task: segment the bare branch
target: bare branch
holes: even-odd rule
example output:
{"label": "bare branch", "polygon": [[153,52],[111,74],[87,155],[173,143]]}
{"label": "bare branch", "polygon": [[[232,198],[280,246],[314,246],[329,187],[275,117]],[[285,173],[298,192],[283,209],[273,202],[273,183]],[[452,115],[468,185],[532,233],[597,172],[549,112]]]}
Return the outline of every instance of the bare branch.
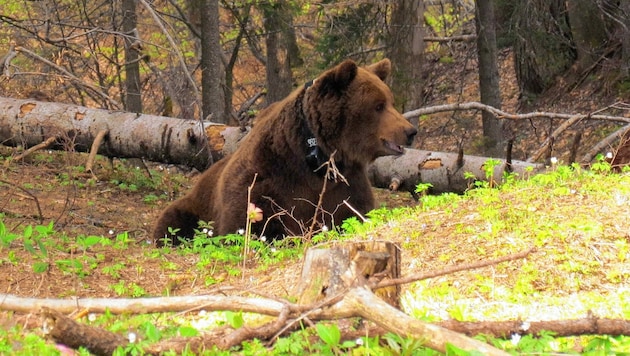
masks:
{"label": "bare branch", "polygon": [[19,46],[15,47],[15,51],[26,55],[32,58],[40,61],[46,64],[52,68],[60,72],[69,79],[78,84],[90,90],[98,95],[108,102],[116,109],[122,109],[122,105],[113,99],[99,88],[84,81],[74,75],[65,69],[27,49]]}
{"label": "bare branch", "polygon": [[589,119],[630,123],[629,117],[594,114],[571,114],[548,112],[534,112],[523,114],[512,114],[478,102],[467,102],[465,103],[447,104],[427,107],[410,111],[402,114],[407,119],[424,115],[442,112],[469,110],[479,110],[489,112],[493,114],[500,119],[507,119],[516,120],[540,118],[574,119],[578,121],[584,119]]}

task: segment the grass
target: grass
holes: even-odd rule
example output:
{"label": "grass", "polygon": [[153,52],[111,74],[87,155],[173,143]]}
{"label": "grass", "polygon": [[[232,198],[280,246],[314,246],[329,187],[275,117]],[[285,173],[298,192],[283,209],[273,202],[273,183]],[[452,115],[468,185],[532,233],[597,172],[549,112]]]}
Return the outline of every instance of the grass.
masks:
{"label": "grass", "polygon": [[[493,258],[535,246],[538,250],[527,259],[414,283],[404,288],[403,307],[408,314],[427,321],[453,319],[465,321],[518,319],[525,321],[584,318],[590,311],[599,317],[630,319],[630,239],[630,220],[630,173],[613,173],[602,161],[588,170],[575,166],[559,166],[524,181],[507,176],[504,182],[472,182],[472,189],[463,195],[447,194],[433,196],[424,194],[427,185],[419,185],[420,200],[416,206],[391,209],[383,208],[370,212],[366,224],[354,218],[343,222],[344,232],[330,231],[315,236],[315,243],[347,239],[382,239],[400,242],[402,247],[403,275],[413,272],[433,270],[449,265]],[[74,281],[66,296],[82,295],[82,289],[92,288],[98,283],[105,284],[110,294],[127,297],[181,294],[183,289],[192,292],[221,283],[233,283],[239,280],[260,280],[276,271],[299,268],[299,261],[309,244],[295,239],[271,244],[252,238],[249,242],[250,253],[243,269],[244,235],[212,236],[212,224],[202,225],[196,239],[177,248],[156,248],[137,244],[127,231],[105,236],[68,236],[55,230],[52,223],[28,226],[18,232],[8,228],[0,216],[0,268],[25,271],[38,278],[54,275]],[[320,354],[437,355],[434,351],[421,348],[422,341],[391,335],[342,340],[335,324],[320,323],[314,328],[308,328],[279,339],[271,350],[257,340],[244,343],[238,353],[277,355]],[[178,335],[194,335],[221,324],[239,327],[252,321],[251,316],[234,313],[190,313],[183,315],[156,314],[129,316],[97,315],[85,321],[116,332],[134,332],[140,341],[131,346],[130,352],[139,352],[143,344]],[[545,354],[558,353],[604,355],[630,352],[630,337],[588,336],[558,338],[548,333],[536,338],[526,335],[487,341],[514,354]],[[0,354],[55,354],[59,347],[43,339],[39,330],[15,326],[0,330]],[[133,192],[132,186],[142,190],[138,194],[147,196],[164,187],[139,182],[133,167],[110,181],[123,192]],[[215,350],[205,353],[210,355],[231,354]],[[450,354],[468,354],[452,349]]]}

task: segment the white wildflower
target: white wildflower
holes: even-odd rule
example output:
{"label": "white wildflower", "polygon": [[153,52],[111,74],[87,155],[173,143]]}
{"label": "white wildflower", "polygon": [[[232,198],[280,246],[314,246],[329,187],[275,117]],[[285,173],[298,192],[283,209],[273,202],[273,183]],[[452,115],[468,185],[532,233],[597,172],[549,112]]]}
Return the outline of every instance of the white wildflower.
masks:
{"label": "white wildflower", "polygon": [[522,335],[518,334],[514,333],[516,334],[512,334],[511,339],[512,344],[516,346],[520,342],[521,336]]}
{"label": "white wildflower", "polygon": [[531,325],[529,322],[526,321],[521,324],[521,330],[525,331],[529,330],[529,329]]}
{"label": "white wildflower", "polygon": [[266,242],[267,239],[266,236],[262,235],[261,237],[260,235],[260,240],[264,242]]}
{"label": "white wildflower", "polygon": [[612,159],[613,157],[613,153],[611,152],[607,152],[606,154],[606,158],[608,159]]}
{"label": "white wildflower", "polygon": [[551,157],[550,161],[552,165],[554,165],[558,163],[558,158],[556,157]]}
{"label": "white wildflower", "polygon": [[135,343],[135,342],[137,339],[137,334],[134,332],[130,331],[127,336],[130,343]]}
{"label": "white wildflower", "polygon": [[362,346],[364,344],[364,340],[361,338],[357,338],[355,341],[356,345]]}
{"label": "white wildflower", "polygon": [[329,228],[325,225],[323,225],[321,230],[323,231],[321,232],[328,232],[329,230]]}
{"label": "white wildflower", "polygon": [[111,235],[115,235],[113,234],[115,233],[113,229],[111,229],[107,232]]}
{"label": "white wildflower", "polygon": [[88,319],[90,322],[94,322],[95,321],[97,317],[96,313],[89,313],[88,315]]}
{"label": "white wildflower", "polygon": [[240,229],[238,229],[237,232],[239,235],[243,235],[245,232],[246,231],[242,228]]}

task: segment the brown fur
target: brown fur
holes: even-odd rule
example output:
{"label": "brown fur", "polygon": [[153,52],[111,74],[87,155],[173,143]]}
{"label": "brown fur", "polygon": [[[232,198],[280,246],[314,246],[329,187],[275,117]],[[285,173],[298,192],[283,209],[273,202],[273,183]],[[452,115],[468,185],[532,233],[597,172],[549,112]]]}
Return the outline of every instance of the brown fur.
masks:
{"label": "brown fur", "polygon": [[[374,208],[372,192],[366,173],[367,165],[379,156],[402,154],[402,145],[409,144],[417,130],[393,107],[394,101],[390,90],[384,82],[391,70],[390,61],[386,59],[363,69],[351,61],[346,61],[322,74],[310,87],[299,88],[283,100],[272,105],[260,113],[251,132],[241,143],[236,152],[213,165],[201,177],[191,192],[168,207],[162,214],[155,227],[153,237],[157,244],[166,235],[169,227],[180,228],[179,236],[192,237],[197,220],[213,221],[215,235],[232,234],[246,225],[248,187],[257,176],[251,196],[252,203],[263,210],[265,221],[252,224],[253,232],[275,238],[288,234],[300,234],[302,227],[310,225],[324,182],[321,172],[314,172],[306,160],[309,131],[317,138],[319,148],[327,157],[334,153],[335,162],[348,183],[328,181],[322,203],[325,214],[319,217],[328,227],[354,215],[341,201],[346,200],[362,214]],[[277,216],[269,222],[263,233],[264,222],[282,208],[291,214]]]}

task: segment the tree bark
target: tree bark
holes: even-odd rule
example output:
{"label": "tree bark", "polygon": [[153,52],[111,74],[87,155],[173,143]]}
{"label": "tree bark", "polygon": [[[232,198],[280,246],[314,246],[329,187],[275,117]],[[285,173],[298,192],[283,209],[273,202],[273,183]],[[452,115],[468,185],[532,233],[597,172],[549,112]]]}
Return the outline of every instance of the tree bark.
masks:
{"label": "tree bark", "polygon": [[223,67],[221,58],[222,54],[222,49],[220,41],[219,16],[219,0],[197,0],[201,15],[201,62],[200,62],[202,77],[202,103],[203,119],[210,119],[214,122],[221,123],[228,123],[229,117],[226,110],[227,109],[221,84],[222,82]]}
{"label": "tree bark", "polygon": [[[423,18],[424,9],[422,0],[403,0],[392,3],[392,17],[389,29],[387,55],[392,60],[393,68],[392,83],[391,87],[396,99],[396,106],[404,112],[413,108],[421,107],[423,102],[422,91],[423,87],[422,78],[422,67],[424,56],[424,39]],[[417,127],[417,119],[413,124]]]}
{"label": "tree bark", "polygon": [[626,79],[630,79],[630,1],[621,1],[620,6],[620,14],[623,21],[623,26],[621,26],[622,40],[622,73]]}
{"label": "tree bark", "polygon": [[576,57],[565,0],[528,0],[517,2],[514,18],[514,48],[516,76],[523,96],[522,100],[527,100],[530,95],[539,94],[552,85],[556,76],[566,71],[573,63]]}
{"label": "tree bark", "polygon": [[124,35],[125,53],[125,86],[126,90],[124,100],[125,110],[136,113],[142,113],[142,105],[140,75],[140,41],[137,27],[136,0],[122,0],[122,7],[123,16],[122,27]]}
{"label": "tree bark", "polygon": [[[497,48],[495,26],[496,24],[493,1],[491,0],[476,0],[476,14],[475,19],[477,30],[477,49],[479,64],[479,77],[480,99],[482,103],[499,109],[501,108],[501,94],[499,84],[499,80]],[[504,156],[504,146],[503,121],[498,119],[491,113],[483,111],[482,115],[483,137],[484,152],[487,156],[494,157],[500,157]]]}
{"label": "tree bark", "polygon": [[92,142],[99,132],[105,130],[109,132],[100,148],[99,153],[111,157],[141,157],[158,162],[184,164],[202,171],[210,164],[208,148],[214,161],[222,158],[225,152],[232,152],[243,134],[242,129],[207,122],[202,126],[199,120],[187,120],[124,112],[116,112],[58,103],[47,103],[30,100],[0,98],[0,142],[6,145],[30,147],[44,141],[50,137],[57,137],[56,149],[72,149],[82,152],[90,150]]}
{"label": "tree bark", "polygon": [[[304,305],[314,304],[344,293],[349,287],[344,281],[343,273],[347,272],[352,266],[357,274],[367,279],[374,279],[380,281],[390,281],[400,277],[400,246],[391,242],[381,241],[371,241],[369,242],[355,242],[339,244],[329,248],[312,248],[308,250],[304,258],[302,273],[296,294],[299,304]],[[396,308],[400,308],[400,286],[396,283],[379,289],[374,293],[387,303]]]}
{"label": "tree bark", "polygon": [[287,39],[284,35],[283,21],[286,21],[290,17],[285,0],[280,0],[272,4],[263,4],[264,26],[266,34],[266,70],[267,92],[265,99],[267,105],[283,99],[291,93],[292,89],[292,76],[288,45]]}
{"label": "tree bark", "polygon": [[577,71],[578,73],[590,67],[598,58],[608,38],[606,31],[606,26],[602,11],[601,12],[595,0],[566,0],[572,36],[577,50]]}

